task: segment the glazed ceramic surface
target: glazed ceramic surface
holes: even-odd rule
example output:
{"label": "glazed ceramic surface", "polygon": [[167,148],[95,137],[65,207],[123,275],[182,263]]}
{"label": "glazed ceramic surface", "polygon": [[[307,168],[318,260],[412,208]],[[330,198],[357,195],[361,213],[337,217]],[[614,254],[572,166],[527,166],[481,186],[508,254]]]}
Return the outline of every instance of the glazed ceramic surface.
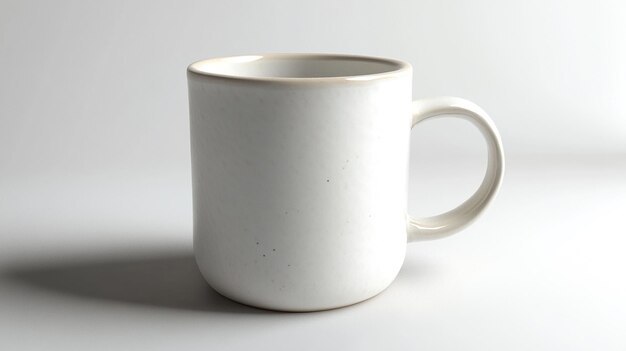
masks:
{"label": "glazed ceramic surface", "polygon": [[[395,60],[345,55],[276,54],[212,59],[194,63],[188,69],[194,209],[194,251],[202,274],[216,291],[239,302],[268,309],[295,311],[323,310],[357,303],[380,293],[393,281],[403,263],[407,241],[439,238],[453,233],[469,223],[483,210],[497,191],[503,172],[503,156],[499,136],[492,122],[480,108],[466,100],[448,97],[411,101],[411,65]],[[460,114],[474,123],[485,136],[489,149],[488,169],[482,185],[470,199],[452,211],[432,218],[414,219],[407,216],[408,153],[411,127],[422,120],[445,114]]]}

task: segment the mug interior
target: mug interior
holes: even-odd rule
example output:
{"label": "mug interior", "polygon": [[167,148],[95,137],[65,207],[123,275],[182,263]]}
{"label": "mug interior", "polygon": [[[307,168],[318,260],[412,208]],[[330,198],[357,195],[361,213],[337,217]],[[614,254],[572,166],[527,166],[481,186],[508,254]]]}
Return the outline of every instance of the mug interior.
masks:
{"label": "mug interior", "polygon": [[411,67],[407,64],[396,60],[362,56],[323,54],[273,54],[271,55],[252,55],[210,59],[197,62],[189,66],[189,71],[203,75],[227,77],[267,79],[296,79],[319,78],[345,78],[377,75],[385,75]]}

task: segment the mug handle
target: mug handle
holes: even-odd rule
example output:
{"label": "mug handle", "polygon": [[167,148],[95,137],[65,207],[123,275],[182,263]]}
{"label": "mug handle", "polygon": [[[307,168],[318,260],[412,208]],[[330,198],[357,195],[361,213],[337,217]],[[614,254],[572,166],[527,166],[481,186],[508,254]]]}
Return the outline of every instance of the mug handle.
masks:
{"label": "mug handle", "polygon": [[413,101],[412,109],[413,116],[412,127],[427,119],[449,114],[454,114],[469,121],[478,128],[486,140],[488,148],[488,158],[487,169],[481,185],[473,195],[459,206],[445,213],[431,217],[423,218],[413,218],[408,215],[407,234],[409,242],[443,238],[459,231],[473,222],[483,211],[494,197],[501,183],[504,170],[504,158],[502,146],[499,134],[493,122],[479,106],[467,100],[455,97],[435,97]]}

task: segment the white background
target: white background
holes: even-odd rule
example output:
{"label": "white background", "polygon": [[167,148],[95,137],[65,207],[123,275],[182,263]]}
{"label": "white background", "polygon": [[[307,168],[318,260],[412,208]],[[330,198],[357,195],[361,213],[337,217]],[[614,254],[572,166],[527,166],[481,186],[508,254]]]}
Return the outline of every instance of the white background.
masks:
{"label": "white background", "polygon": [[[0,348],[196,348],[315,349],[337,347],[452,349],[626,349],[626,284],[624,279],[626,230],[622,224],[626,205],[626,6],[617,1],[315,1],[72,1],[0,1]],[[458,236],[441,241],[410,245],[404,269],[391,289],[368,302],[337,311],[288,315],[262,312],[226,301],[205,288],[191,260],[191,203],[188,116],[185,68],[189,63],[207,57],[269,52],[334,52],[383,56],[405,60],[414,66],[414,98],[450,94],[471,99],[490,113],[501,133],[507,158],[507,172],[499,198],[476,224]],[[478,132],[464,121],[442,120],[424,123],[413,131],[410,207],[413,214],[433,214],[450,208],[468,196],[479,184],[485,165],[485,148]]]}

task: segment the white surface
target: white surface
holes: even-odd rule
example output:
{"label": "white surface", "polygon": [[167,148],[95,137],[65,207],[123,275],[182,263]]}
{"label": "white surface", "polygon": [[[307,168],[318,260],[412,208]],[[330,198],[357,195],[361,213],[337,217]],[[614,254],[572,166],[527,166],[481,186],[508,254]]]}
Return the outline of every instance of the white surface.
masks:
{"label": "white surface", "polygon": [[[382,294],[359,305],[326,312],[298,314],[269,313],[238,305],[215,295],[206,287],[191,259],[190,194],[187,174],[160,174],[153,177],[120,175],[61,182],[37,177],[23,178],[2,186],[0,261],[0,349],[109,349],[132,348],[157,349],[313,350],[343,348],[370,350],[390,349],[467,350],[503,349],[510,350],[623,350],[626,346],[626,284],[623,272],[626,262],[623,218],[626,205],[626,164],[624,156],[586,159],[529,159],[511,158],[501,192],[485,215],[469,229],[451,238],[409,245],[405,264],[397,280]],[[483,173],[474,159],[449,161],[420,174],[412,173],[412,194],[431,199],[431,207],[448,207],[477,186]],[[428,207],[410,203],[415,213]]]}

